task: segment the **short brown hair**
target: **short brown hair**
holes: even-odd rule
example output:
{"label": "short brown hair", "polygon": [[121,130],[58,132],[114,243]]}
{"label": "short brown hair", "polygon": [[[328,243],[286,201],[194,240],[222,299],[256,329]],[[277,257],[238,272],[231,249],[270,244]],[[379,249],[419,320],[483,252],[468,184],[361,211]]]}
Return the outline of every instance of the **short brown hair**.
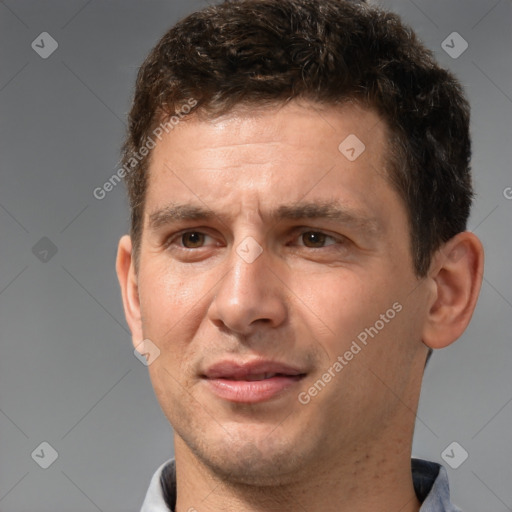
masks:
{"label": "short brown hair", "polygon": [[188,104],[188,111],[214,117],[227,113],[241,105],[272,105],[298,98],[326,104],[341,104],[348,101],[356,101],[380,114],[390,128],[390,180],[405,203],[409,216],[412,255],[416,274],[421,277],[428,271],[432,254],[446,241],[466,228],[473,193],[470,172],[469,106],[459,83],[452,74],[437,65],[431,52],[420,43],[411,29],[405,26],[397,15],[357,2],[342,0],[235,0],[208,7],[185,18],[168,31],[150,53],[139,70],[127,137],[123,147],[123,160],[131,207],[131,230],[136,262],[141,238],[150,153],[141,157],[139,149],[151,139],[159,123],[166,122]]}

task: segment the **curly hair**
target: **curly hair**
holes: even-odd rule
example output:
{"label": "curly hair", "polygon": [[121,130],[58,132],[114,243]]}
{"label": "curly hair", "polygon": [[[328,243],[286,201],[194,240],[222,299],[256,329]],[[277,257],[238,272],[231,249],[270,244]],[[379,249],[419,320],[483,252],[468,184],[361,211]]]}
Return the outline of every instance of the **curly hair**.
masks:
{"label": "curly hair", "polygon": [[149,54],[138,72],[133,103],[129,116],[129,125],[122,155],[131,207],[131,232],[136,262],[142,233],[145,195],[151,151],[139,151],[161,131],[162,123],[191,114],[215,118],[243,105],[267,107],[299,98],[332,106],[354,101],[374,110],[385,120],[389,131],[388,178],[404,202],[409,216],[411,250],[416,274],[421,277],[427,274],[433,253],[455,234],[465,230],[473,196],[470,171],[471,144],[469,132],[469,107],[461,85],[451,73],[438,65],[433,56],[396,14],[358,2],[343,0],[229,0],[189,15],[169,30]]}

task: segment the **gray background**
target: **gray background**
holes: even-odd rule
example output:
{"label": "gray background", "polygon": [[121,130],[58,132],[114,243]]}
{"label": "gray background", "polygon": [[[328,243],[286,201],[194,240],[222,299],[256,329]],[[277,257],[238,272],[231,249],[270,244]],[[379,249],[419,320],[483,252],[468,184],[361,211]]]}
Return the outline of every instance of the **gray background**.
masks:
{"label": "gray background", "polygon": [[[207,3],[203,1],[6,0],[0,3],[0,226],[1,230],[0,275],[0,511],[5,512],[32,511],[133,511],[139,508],[155,467],[172,455],[172,432],[155,399],[145,367],[135,357],[125,322],[114,268],[117,240],[128,229],[128,209],[122,184],[100,201],[92,193],[116,171],[136,69],[150,48],[177,19]],[[512,319],[512,292],[510,267],[512,211],[511,135],[512,131],[511,1],[387,0],[381,3],[402,15],[443,64],[454,71],[466,87],[473,108],[474,170],[477,198],[469,226],[486,246],[486,273],[480,300],[470,327],[456,345],[434,354],[425,376],[414,443],[414,455],[442,462],[441,452],[455,440],[470,454],[458,469],[448,468],[454,501],[467,512],[483,510],[512,511],[511,463],[512,380],[510,376]],[[467,50],[455,60],[440,47],[443,40],[455,30],[470,44]],[[41,32],[48,32],[58,43],[58,50],[44,60],[30,46]],[[38,458],[30,455],[45,440],[58,452],[58,459],[46,470],[35,462],[51,455],[48,449]],[[53,256],[50,245],[41,237],[47,237],[58,250]]]}

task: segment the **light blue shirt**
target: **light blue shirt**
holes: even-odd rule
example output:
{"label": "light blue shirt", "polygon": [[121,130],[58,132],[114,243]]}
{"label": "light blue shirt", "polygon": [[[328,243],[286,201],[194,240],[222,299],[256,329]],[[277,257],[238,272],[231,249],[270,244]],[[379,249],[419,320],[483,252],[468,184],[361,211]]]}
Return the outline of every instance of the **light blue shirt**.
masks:
{"label": "light blue shirt", "polygon": [[[419,459],[411,459],[413,482],[416,494],[422,505],[419,512],[461,512],[461,510],[450,502],[449,486],[446,469],[439,464]],[[140,512],[174,512],[176,497],[176,480],[174,459],[170,459],[160,466],[153,476]]]}

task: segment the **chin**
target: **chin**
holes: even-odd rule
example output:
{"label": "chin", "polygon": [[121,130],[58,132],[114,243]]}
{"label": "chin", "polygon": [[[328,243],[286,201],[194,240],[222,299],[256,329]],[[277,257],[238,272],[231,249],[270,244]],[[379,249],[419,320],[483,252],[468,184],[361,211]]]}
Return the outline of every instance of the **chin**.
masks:
{"label": "chin", "polygon": [[294,439],[281,439],[274,430],[274,436],[270,427],[249,426],[238,424],[226,427],[221,434],[221,438],[213,439],[206,439],[200,433],[201,439],[194,439],[189,430],[184,436],[180,436],[199,461],[221,480],[228,481],[233,484],[255,486],[275,486],[284,485],[297,479],[303,469],[308,466],[307,457],[304,443]]}

